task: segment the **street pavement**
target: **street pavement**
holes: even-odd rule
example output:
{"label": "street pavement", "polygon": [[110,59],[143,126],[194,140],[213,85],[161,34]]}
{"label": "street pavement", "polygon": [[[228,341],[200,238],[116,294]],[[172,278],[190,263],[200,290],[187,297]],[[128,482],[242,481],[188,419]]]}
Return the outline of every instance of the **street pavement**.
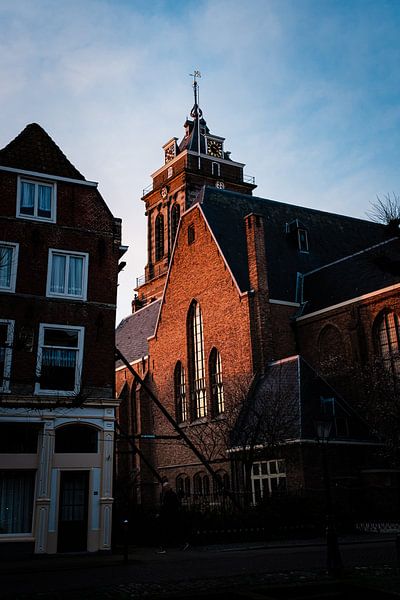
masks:
{"label": "street pavement", "polygon": [[[237,544],[196,547],[188,550],[169,549],[166,554],[158,554],[154,548],[130,548],[127,564],[121,554],[103,555],[74,555],[35,557],[29,560],[3,560],[0,564],[0,598],[10,600],[56,600],[144,598],[205,598],[209,600],[227,598],[267,598],[254,591],[254,586],[262,586],[288,582],[320,582],[326,580],[325,569],[326,553],[324,539],[306,541],[294,540],[285,542],[264,544]],[[339,540],[344,567],[362,569],[375,565],[389,569],[396,565],[395,536],[377,534],[373,536],[361,536]]]}

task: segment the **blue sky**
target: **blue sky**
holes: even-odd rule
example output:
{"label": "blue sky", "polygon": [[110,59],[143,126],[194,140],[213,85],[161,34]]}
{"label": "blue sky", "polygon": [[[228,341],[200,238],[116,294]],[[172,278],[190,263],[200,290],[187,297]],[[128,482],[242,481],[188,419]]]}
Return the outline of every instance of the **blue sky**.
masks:
{"label": "blue sky", "polygon": [[400,0],[318,0],[167,0],[149,1],[135,0],[0,0],[0,147],[4,146],[30,122],[40,122],[85,177],[99,182],[99,188],[115,216],[123,218],[123,242],[131,247],[127,255],[128,265],[120,277],[118,319],[129,313],[135,278],[142,274],[146,260],[146,227],[141,193],[150,182],[150,174],[162,165],[162,145],[173,136],[182,137],[184,121],[193,104],[190,74],[196,68],[202,72],[200,99],[206,121],[213,133],[226,137],[225,146],[236,160],[246,163],[246,172],[256,177],[258,187],[254,194],[282,201],[363,217],[376,197],[400,191],[399,159],[400,155]]}

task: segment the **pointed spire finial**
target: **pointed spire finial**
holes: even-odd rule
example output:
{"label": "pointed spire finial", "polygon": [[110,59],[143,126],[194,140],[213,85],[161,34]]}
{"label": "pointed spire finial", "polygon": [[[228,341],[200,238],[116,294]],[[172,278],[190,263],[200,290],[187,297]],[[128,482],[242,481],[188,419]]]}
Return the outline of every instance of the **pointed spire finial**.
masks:
{"label": "pointed spire finial", "polygon": [[197,79],[201,78],[201,74],[199,70],[194,70],[193,74],[190,74],[191,77],[193,77],[194,102],[194,105],[191,111],[191,115],[194,119],[203,117],[202,116],[202,112],[199,106],[199,95]]}

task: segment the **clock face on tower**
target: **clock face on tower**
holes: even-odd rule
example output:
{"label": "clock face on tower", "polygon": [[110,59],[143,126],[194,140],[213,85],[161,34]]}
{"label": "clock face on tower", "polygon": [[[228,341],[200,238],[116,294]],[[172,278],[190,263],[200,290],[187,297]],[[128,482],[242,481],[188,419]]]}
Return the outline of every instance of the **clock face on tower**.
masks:
{"label": "clock face on tower", "polygon": [[175,146],[176,145],[172,144],[166,148],[165,151],[165,163],[166,163],[175,158]]}
{"label": "clock face on tower", "polygon": [[208,139],[207,142],[207,153],[211,156],[219,158],[222,158],[222,142],[221,142],[217,140]]}

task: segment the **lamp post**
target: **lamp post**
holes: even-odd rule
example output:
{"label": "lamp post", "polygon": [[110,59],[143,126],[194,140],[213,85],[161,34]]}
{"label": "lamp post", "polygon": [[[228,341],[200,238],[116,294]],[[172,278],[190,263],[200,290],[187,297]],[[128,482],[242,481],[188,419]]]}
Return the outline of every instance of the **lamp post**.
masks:
{"label": "lamp post", "polygon": [[342,563],[335,524],[330,474],[328,458],[328,446],[332,425],[332,419],[322,419],[315,422],[315,427],[317,436],[317,440],[321,448],[323,478],[325,491],[326,509],[326,534],[327,556],[327,570],[329,575],[340,576],[342,569]]}

